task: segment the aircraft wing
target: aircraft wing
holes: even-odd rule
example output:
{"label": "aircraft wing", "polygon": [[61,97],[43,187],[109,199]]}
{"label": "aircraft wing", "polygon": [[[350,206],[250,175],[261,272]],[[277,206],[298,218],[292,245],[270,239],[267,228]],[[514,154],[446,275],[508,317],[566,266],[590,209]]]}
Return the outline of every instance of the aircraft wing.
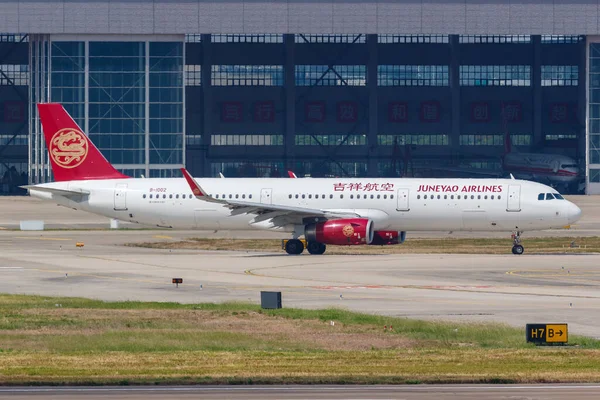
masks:
{"label": "aircraft wing", "polygon": [[307,217],[322,217],[327,219],[354,218],[360,217],[360,215],[352,212],[334,211],[309,208],[251,202],[223,199],[217,199],[207,194],[184,168],[181,170],[195,197],[204,201],[221,204],[231,209],[233,215],[246,214],[252,214],[268,216],[271,212],[274,218],[275,216],[279,217],[283,216],[304,218]]}
{"label": "aircraft wing", "polygon": [[34,185],[25,185],[20,187],[24,189],[33,190],[54,194],[66,197],[70,197],[88,195],[91,193],[86,190],[74,188],[69,190],[63,189],[52,188]]}

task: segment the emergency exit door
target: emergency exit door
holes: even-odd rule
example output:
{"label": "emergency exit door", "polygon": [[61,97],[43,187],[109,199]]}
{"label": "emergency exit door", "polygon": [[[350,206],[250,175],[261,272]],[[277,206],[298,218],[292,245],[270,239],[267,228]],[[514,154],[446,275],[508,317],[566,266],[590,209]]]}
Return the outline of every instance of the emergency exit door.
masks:
{"label": "emergency exit door", "polygon": [[268,188],[265,188],[261,189],[261,197],[260,202],[264,204],[272,204],[272,189]]}
{"label": "emergency exit door", "polygon": [[399,188],[397,194],[397,211],[409,211],[409,189],[407,188]]}

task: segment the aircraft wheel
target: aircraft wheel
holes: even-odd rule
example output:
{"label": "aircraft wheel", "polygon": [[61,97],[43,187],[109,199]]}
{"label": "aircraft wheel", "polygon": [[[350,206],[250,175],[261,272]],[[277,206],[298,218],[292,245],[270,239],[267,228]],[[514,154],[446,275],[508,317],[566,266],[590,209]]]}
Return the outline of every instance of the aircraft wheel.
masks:
{"label": "aircraft wheel", "polygon": [[524,253],[524,247],[521,245],[514,245],[512,249],[512,253],[516,255],[520,255]]}
{"label": "aircraft wheel", "polygon": [[285,249],[288,254],[295,255],[300,254],[303,252],[304,248],[304,244],[300,240],[296,239],[289,239],[285,245]]}
{"label": "aircraft wheel", "polygon": [[307,245],[307,249],[310,254],[316,255],[320,255],[324,253],[326,249],[326,245],[322,243],[316,242],[308,242]]}

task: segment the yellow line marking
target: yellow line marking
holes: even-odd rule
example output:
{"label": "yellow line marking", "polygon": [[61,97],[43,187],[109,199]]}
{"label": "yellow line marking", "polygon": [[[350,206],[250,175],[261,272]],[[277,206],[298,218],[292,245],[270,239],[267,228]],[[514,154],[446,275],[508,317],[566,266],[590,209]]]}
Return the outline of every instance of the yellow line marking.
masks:
{"label": "yellow line marking", "polygon": [[37,240],[57,241],[70,241],[74,239],[66,238],[60,238],[40,237],[14,237],[17,239]]}
{"label": "yellow line marking", "polygon": [[164,235],[155,235],[152,237],[156,238],[163,239],[173,239],[173,237]]}

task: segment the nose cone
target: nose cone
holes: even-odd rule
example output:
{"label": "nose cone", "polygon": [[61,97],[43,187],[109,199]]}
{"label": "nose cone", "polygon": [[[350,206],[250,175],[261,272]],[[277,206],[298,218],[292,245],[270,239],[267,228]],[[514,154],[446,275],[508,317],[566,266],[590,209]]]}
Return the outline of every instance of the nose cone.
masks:
{"label": "nose cone", "polygon": [[570,202],[569,203],[568,205],[567,216],[569,224],[572,224],[576,222],[580,219],[582,213],[580,208],[576,205]]}

